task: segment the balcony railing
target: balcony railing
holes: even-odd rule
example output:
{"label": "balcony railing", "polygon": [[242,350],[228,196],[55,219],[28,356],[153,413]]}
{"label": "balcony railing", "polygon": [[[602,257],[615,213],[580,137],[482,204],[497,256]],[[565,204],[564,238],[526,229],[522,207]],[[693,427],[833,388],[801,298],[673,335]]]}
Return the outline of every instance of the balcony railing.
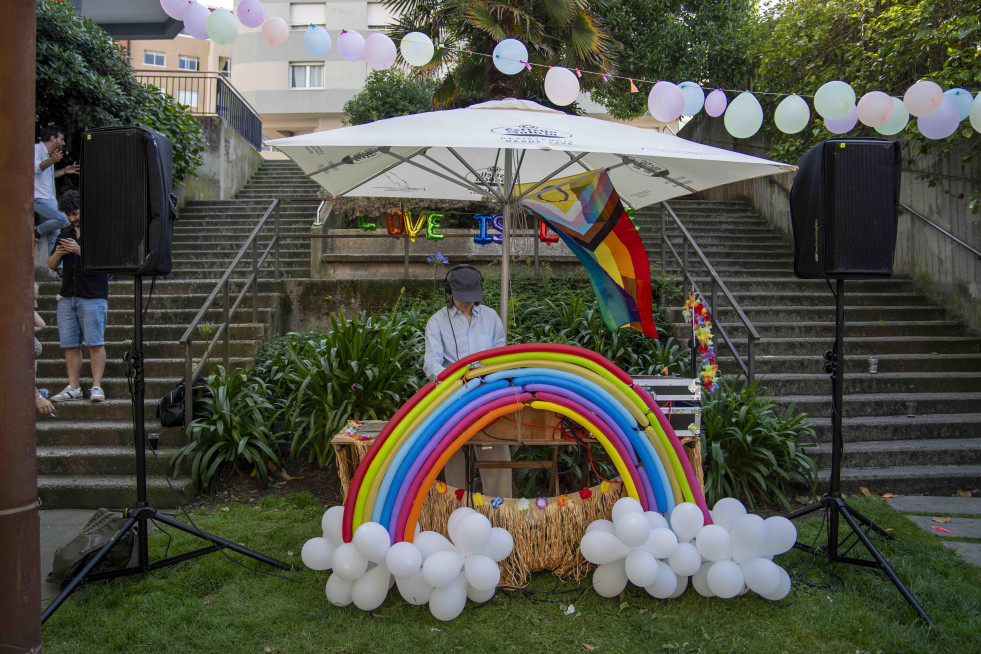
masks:
{"label": "balcony railing", "polygon": [[222,72],[165,71],[157,72],[137,71],[133,74],[137,80],[145,84],[155,86],[176,99],[178,103],[185,105],[191,115],[206,116],[217,115],[227,120],[232,127],[258,151],[262,144],[262,122],[258,113],[230,83]]}

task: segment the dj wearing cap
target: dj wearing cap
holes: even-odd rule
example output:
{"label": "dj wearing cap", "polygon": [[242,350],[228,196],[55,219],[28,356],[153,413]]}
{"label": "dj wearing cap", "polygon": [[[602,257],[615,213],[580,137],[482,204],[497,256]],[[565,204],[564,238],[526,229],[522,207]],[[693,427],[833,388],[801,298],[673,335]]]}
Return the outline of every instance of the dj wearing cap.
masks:
{"label": "dj wearing cap", "polygon": [[[493,309],[480,303],[483,299],[482,276],[477,269],[468,265],[454,266],[446,276],[444,286],[447,296],[446,306],[435,313],[428,321],[425,332],[425,350],[424,371],[429,380],[434,380],[446,368],[458,360],[477,352],[504,346],[506,342],[506,335],[501,319]],[[512,497],[510,469],[496,470],[486,469],[480,472],[483,494],[487,496]],[[467,487],[463,452],[457,452],[448,462],[445,468],[447,484],[459,488]],[[478,446],[476,450],[477,459],[485,461],[509,461],[511,456],[507,445]]]}

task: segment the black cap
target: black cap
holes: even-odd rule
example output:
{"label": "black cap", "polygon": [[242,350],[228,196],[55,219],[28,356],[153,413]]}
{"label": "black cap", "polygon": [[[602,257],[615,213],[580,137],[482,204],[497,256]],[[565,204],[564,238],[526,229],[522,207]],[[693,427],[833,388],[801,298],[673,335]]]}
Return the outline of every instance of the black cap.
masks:
{"label": "black cap", "polygon": [[452,271],[449,276],[449,281],[452,297],[461,302],[477,302],[483,300],[483,293],[479,271],[473,268],[466,267],[457,269]]}

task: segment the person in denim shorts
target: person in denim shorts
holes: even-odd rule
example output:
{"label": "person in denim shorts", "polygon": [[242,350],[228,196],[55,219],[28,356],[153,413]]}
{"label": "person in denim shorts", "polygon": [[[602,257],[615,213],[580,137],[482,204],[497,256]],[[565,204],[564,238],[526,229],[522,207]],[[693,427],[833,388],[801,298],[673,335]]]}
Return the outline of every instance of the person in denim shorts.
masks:
{"label": "person in denim shorts", "polygon": [[57,313],[60,347],[64,349],[69,384],[62,391],[51,397],[52,402],[59,402],[83,399],[80,376],[83,360],[81,349],[82,344],[88,348],[93,382],[89,396],[91,402],[101,402],[106,398],[101,386],[106,359],[104,344],[104,332],[107,320],[108,276],[104,274],[89,274],[82,271],[79,195],[74,189],[64,192],[59,201],[59,207],[67,216],[71,226],[59,233],[56,247],[48,261],[48,267],[53,270],[61,263],[64,270]]}

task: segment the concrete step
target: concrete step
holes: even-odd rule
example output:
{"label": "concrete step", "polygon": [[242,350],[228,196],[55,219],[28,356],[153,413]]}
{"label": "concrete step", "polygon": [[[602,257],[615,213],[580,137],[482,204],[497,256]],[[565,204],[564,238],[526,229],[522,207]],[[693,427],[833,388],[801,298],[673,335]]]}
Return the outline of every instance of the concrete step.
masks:
{"label": "concrete step", "polygon": [[[963,326],[960,322],[939,320],[913,321],[867,321],[849,320],[845,327],[846,346],[854,335],[864,338],[885,338],[890,337],[898,339],[921,337],[957,337],[963,334]],[[771,322],[753,321],[753,325],[762,338],[767,339],[772,338],[813,337],[826,335],[833,339],[835,331],[835,322],[799,321]],[[745,341],[747,331],[742,322],[723,323],[726,332],[733,338]],[[684,328],[686,324],[675,325],[679,329]]]}
{"label": "concrete step", "polygon": [[[201,308],[208,298],[208,294],[202,293],[162,293],[155,292],[150,305],[150,314],[167,311],[173,309],[184,309],[190,307]],[[116,293],[111,293],[108,302],[109,310],[128,310],[132,317],[133,307],[133,298],[132,294]],[[279,294],[266,292],[257,294],[257,304],[263,308],[275,308],[280,306],[281,299]],[[53,295],[41,294],[38,299],[38,308],[42,315],[46,312],[55,312],[57,304],[57,298]],[[245,301],[251,309],[252,296],[250,292]]]}
{"label": "concrete step", "polygon": [[[909,403],[914,403],[911,421],[922,415],[951,414],[967,414],[976,412],[981,404],[981,393],[974,392],[954,393],[901,393],[847,394],[843,396],[844,417],[899,416],[909,416]],[[798,411],[806,413],[814,419],[831,416],[831,391],[829,383],[828,393],[816,395],[789,395],[779,394],[779,388],[767,387],[774,393],[773,399],[783,405],[795,403]]]}
{"label": "concrete step", "polygon": [[[946,316],[945,310],[937,306],[925,304],[921,306],[857,306],[849,307],[846,312],[848,326],[854,321],[860,323],[871,321],[911,321],[944,320]],[[794,321],[819,322],[834,318],[833,313],[829,316],[828,307],[802,306],[758,306],[740,305],[743,311],[753,322],[789,322]],[[720,302],[720,307],[712,313],[716,321],[727,324],[734,319],[735,313],[727,304]]]}
{"label": "concrete step", "polygon": [[[869,357],[850,356],[846,357],[846,375],[868,372],[869,365],[868,360],[874,356],[878,361],[877,366],[878,373],[902,373],[915,375],[921,372],[975,372],[981,369],[981,354],[920,354],[898,353],[873,355]],[[798,354],[790,355],[760,355],[756,357],[756,370],[758,375],[764,375],[786,373],[823,373],[824,360],[822,355]],[[729,354],[719,354],[717,358],[719,369],[723,371],[731,371],[736,369],[735,359]]]}
{"label": "concrete step", "polygon": [[[185,327],[190,324],[198,312],[199,308],[163,308],[147,310],[144,320],[145,327],[163,324],[181,325]],[[132,309],[114,308],[110,307],[107,313],[107,326],[132,325],[134,321],[134,315]],[[252,315],[251,296],[246,296],[239,308],[230,317],[233,324],[253,324]],[[220,299],[216,307],[208,310],[204,315],[204,323],[224,322],[224,311]],[[37,311],[48,325],[57,326],[56,311],[49,309]],[[259,324],[265,324],[275,310],[273,307],[260,307],[258,309]],[[230,299],[234,302],[234,296]]]}
{"label": "concrete step", "polygon": [[[910,374],[900,373],[881,373],[873,375],[866,373],[844,375],[844,393],[850,394],[919,393],[938,393],[981,392],[981,372],[951,374],[946,372]],[[829,375],[823,374],[771,374],[763,377],[767,387],[778,389],[782,395],[816,395],[826,390],[830,393]]]}
{"label": "concrete step", "polygon": [[[100,403],[92,403],[86,400],[63,402],[55,405],[55,419],[42,418],[38,420],[39,428],[42,423],[54,425],[50,429],[62,429],[66,426],[73,428],[82,423],[89,424],[93,422],[104,423],[128,423],[132,426],[132,399],[127,396],[110,397]],[[162,429],[155,415],[160,397],[147,397],[144,401],[145,421],[147,432]],[[87,391],[88,387],[83,378],[83,388]],[[45,444],[60,444],[57,442],[49,442]],[[130,442],[132,442],[132,432],[130,431]]]}
{"label": "concrete step", "polygon": [[[41,446],[37,447],[38,475],[67,476],[104,475],[124,475],[135,473],[136,457],[134,446],[100,446],[80,444],[72,446]],[[169,472],[170,462],[179,448],[175,447],[159,447],[156,453],[161,465]],[[148,473],[151,465],[156,470],[156,464],[152,458],[152,454],[148,454]]]}
{"label": "concrete step", "polygon": [[[44,418],[37,421],[37,433],[38,445],[59,452],[66,449],[70,450],[76,446],[121,447],[127,449],[130,454],[134,454],[134,429],[132,420],[101,420],[95,419],[87,421],[83,429],[61,418],[50,419]],[[161,448],[177,449],[188,441],[182,428],[176,427],[162,427],[156,417],[155,411],[156,403],[154,402],[153,411],[146,416],[144,421],[146,434],[158,434]]]}
{"label": "concrete step", "polygon": [[[150,398],[159,399],[173,389],[179,380],[183,378],[184,370],[183,365],[165,367],[159,366],[153,369],[147,369],[145,379],[145,395]],[[107,398],[130,399],[128,382],[125,377],[112,377],[107,375],[103,377],[101,386]],[[38,388],[47,388],[54,393],[60,391],[67,382],[64,371],[60,376],[50,377],[37,377],[36,384]],[[56,416],[58,407],[65,404],[77,402],[88,402],[90,379],[86,374],[88,368],[83,368],[81,381],[85,399],[65,402],[55,402]]]}
{"label": "concrete step", "polygon": [[[829,292],[799,291],[774,292],[763,289],[749,289],[741,288],[733,293],[740,305],[761,307],[784,306],[794,303],[802,307],[823,307],[830,313],[826,314],[833,319],[835,312],[835,299]],[[909,292],[895,292],[869,293],[858,296],[853,295],[846,298],[845,309],[846,320],[850,319],[852,310],[859,307],[887,305],[897,307],[924,306],[924,297],[920,294],[909,290]],[[708,294],[711,286],[700,283],[700,287]],[[721,298],[719,304],[721,309],[725,302]],[[729,280],[725,286],[730,287]],[[722,298],[721,291],[718,297]]]}
{"label": "concrete step", "polygon": [[[975,441],[981,444],[981,413],[941,413],[920,415],[910,418],[905,415],[891,416],[869,416],[844,418],[842,428],[843,438],[846,444],[874,441],[901,441],[924,442],[930,440],[958,439]],[[831,417],[812,417],[810,421],[816,435],[816,442],[826,444],[830,443],[832,436]]]}
{"label": "concrete step", "polygon": [[[52,378],[59,380],[55,387],[55,392],[63,388],[66,382],[65,377],[65,364],[64,359],[60,357],[61,349],[54,349],[50,352],[46,350],[42,353],[42,358],[37,360],[37,378]],[[157,377],[163,377],[169,375],[174,379],[174,383],[184,375],[185,359],[176,357],[166,358],[144,356],[145,374]],[[119,357],[107,358],[104,376],[110,378],[115,377],[120,378],[125,377],[128,364]],[[250,368],[253,362],[253,357],[240,357],[230,359],[231,367]],[[222,364],[223,345],[219,344],[216,348],[219,352],[219,358],[211,363],[212,368],[205,372],[211,372],[217,365]]]}
{"label": "concrete step", "polygon": [[[981,465],[911,465],[904,466],[856,468],[846,467],[841,472],[841,489],[849,493],[857,493],[860,487],[864,487],[877,494],[889,492],[907,494],[953,494],[958,490],[979,488],[981,481]],[[822,468],[819,472],[819,493],[824,492],[829,471]]]}
{"label": "concrete step", "polygon": [[[981,438],[948,438],[925,440],[895,440],[858,442],[846,441],[842,449],[842,463],[844,467],[858,470],[868,466],[869,462],[875,462],[875,468],[933,465],[952,466],[981,466]],[[819,468],[830,468],[832,451],[830,443],[823,443],[809,450],[809,454],[818,464]]]}
{"label": "concrete step", "polygon": [[[870,357],[888,354],[930,354],[935,352],[940,354],[975,353],[981,352],[981,338],[966,336],[925,336],[921,337],[905,337],[901,340],[894,337],[850,337],[845,340],[845,361],[850,357],[857,357],[866,361]],[[830,349],[833,343],[833,333],[829,333],[826,337],[768,338],[758,341],[756,350],[758,356],[808,354],[821,353]],[[716,348],[719,355],[724,355],[728,349],[716,334]],[[733,341],[740,353],[745,354],[745,339]]]}
{"label": "concrete step", "polygon": [[[187,324],[148,324],[143,327],[144,349],[150,351],[149,347],[158,348],[162,346],[177,345],[187,328]],[[229,335],[232,342],[250,342],[262,339],[267,328],[266,323],[235,323],[230,326]],[[106,327],[104,334],[107,349],[110,345],[128,348],[133,336],[133,326],[123,324],[117,325],[111,324]],[[38,338],[45,348],[59,348],[58,336],[55,329],[46,329],[39,332]],[[208,328],[207,323],[199,326],[195,341],[202,342],[211,339],[216,331],[216,327]],[[152,350],[156,357],[166,356],[156,350]]]}
{"label": "concrete step", "polygon": [[[94,475],[90,476],[68,475],[39,475],[37,481],[39,497],[44,508],[98,508],[119,509],[135,507],[137,500],[137,484],[135,475]],[[193,489],[189,478],[180,477],[169,482],[156,470],[156,465],[150,457],[147,466],[147,503],[156,508],[171,508],[180,505],[174,490],[180,495],[181,501],[185,502],[193,496]]]}

